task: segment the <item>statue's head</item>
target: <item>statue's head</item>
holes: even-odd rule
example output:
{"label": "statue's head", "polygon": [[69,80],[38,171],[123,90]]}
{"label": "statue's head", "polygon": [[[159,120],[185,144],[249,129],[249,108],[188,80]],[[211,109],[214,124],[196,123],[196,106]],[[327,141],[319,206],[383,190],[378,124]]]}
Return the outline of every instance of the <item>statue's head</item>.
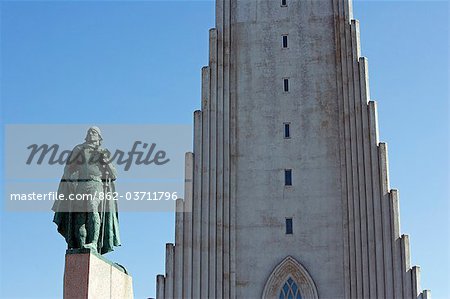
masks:
{"label": "statue's head", "polygon": [[100,145],[103,138],[102,138],[100,129],[96,126],[93,126],[89,128],[87,132],[86,139],[85,137],[86,142],[97,143]]}

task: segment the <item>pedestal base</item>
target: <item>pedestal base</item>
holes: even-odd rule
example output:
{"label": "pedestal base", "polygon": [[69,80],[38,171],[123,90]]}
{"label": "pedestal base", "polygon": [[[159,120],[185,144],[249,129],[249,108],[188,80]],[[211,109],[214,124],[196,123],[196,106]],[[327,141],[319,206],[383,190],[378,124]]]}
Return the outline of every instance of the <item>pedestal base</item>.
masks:
{"label": "pedestal base", "polygon": [[105,258],[87,249],[79,250],[67,250],[65,258],[64,289],[64,299],[107,299],[111,298],[124,299],[133,299],[132,278],[126,272],[125,268],[111,262]]}

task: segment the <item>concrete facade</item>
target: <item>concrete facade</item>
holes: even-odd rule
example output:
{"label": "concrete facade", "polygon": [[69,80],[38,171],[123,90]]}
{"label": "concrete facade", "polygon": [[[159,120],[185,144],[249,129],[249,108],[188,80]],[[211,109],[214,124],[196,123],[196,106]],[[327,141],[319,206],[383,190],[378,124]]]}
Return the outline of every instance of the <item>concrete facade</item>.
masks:
{"label": "concrete facade", "polygon": [[[281,0],[216,0],[216,28],[210,30],[210,46],[209,65],[202,69],[202,110],[194,112],[194,151],[186,155],[186,172],[185,199],[177,201],[176,242],[166,246],[166,274],[157,278],[158,298],[278,298],[287,280],[291,277],[303,298],[428,298],[430,291],[421,292],[419,284],[420,268],[410,266],[409,237],[400,234],[397,190],[390,190],[388,171],[387,145],[378,141],[376,103],[370,100],[367,60],[360,56],[358,21],[352,20],[351,0],[287,1],[285,6]],[[285,186],[285,170],[292,170],[292,186]],[[286,219],[292,219],[293,234],[286,234]],[[285,124],[289,124],[290,138],[285,138]]]}

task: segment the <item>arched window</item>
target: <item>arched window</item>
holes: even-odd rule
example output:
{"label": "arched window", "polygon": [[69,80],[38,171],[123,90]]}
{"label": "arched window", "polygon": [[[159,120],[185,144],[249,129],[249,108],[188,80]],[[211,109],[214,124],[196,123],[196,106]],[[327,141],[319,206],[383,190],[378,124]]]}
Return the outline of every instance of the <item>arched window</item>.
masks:
{"label": "arched window", "polygon": [[301,296],[300,291],[295,281],[294,281],[290,276],[287,281],[284,284],[281,290],[280,291],[279,299],[302,299]]}
{"label": "arched window", "polygon": [[262,295],[262,299],[271,299],[275,298],[282,299],[319,299],[318,292],[313,280],[305,268],[291,256],[288,256],[277,265],[267,279]]}

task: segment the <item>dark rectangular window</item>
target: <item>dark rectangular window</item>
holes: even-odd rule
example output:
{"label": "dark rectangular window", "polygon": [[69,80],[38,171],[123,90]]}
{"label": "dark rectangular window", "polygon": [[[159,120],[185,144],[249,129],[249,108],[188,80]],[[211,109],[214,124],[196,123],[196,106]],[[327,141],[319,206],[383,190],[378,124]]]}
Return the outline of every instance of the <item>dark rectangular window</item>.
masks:
{"label": "dark rectangular window", "polygon": [[290,135],[290,123],[284,123],[284,138],[288,138],[292,137]]}
{"label": "dark rectangular window", "polygon": [[293,234],[293,219],[291,218],[286,218],[286,234]]}
{"label": "dark rectangular window", "polygon": [[284,92],[288,92],[289,90],[289,80],[290,79],[287,78],[283,79],[284,87]]}
{"label": "dark rectangular window", "polygon": [[287,6],[287,0],[281,0],[281,6]]}
{"label": "dark rectangular window", "polygon": [[288,37],[287,35],[283,35],[282,38],[282,47],[284,48],[288,48]]}
{"label": "dark rectangular window", "polygon": [[291,186],[292,184],[292,169],[285,169],[285,186]]}

